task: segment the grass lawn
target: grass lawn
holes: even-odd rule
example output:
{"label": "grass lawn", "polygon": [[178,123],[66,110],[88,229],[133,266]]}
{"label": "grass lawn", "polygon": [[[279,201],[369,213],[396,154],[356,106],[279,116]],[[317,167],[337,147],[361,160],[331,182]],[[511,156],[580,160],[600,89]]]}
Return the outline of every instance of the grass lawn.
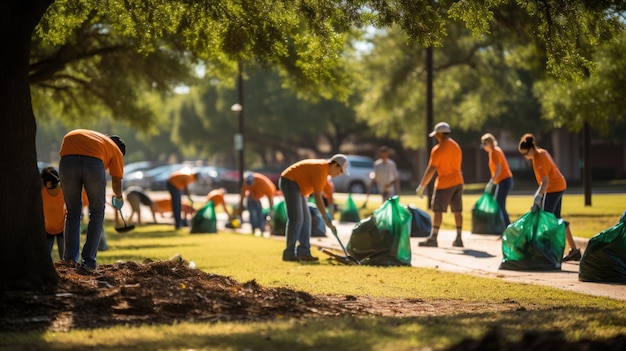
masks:
{"label": "grass lawn", "polygon": [[[526,331],[562,331],[568,342],[584,339],[606,339],[626,333],[626,312],[623,301],[591,296],[540,286],[509,283],[498,279],[484,278],[415,267],[377,267],[336,265],[323,259],[318,265],[280,261],[284,241],[222,231],[217,234],[191,235],[185,230],[174,232],[171,225],[146,225],[126,234],[116,234],[109,222],[106,227],[109,250],[98,253],[98,264],[109,264],[119,261],[165,260],[178,254],[206,272],[232,277],[241,282],[255,280],[262,286],[285,287],[317,294],[387,297],[401,299],[418,299],[426,305],[456,304],[462,307],[453,312],[440,313],[435,309],[421,316],[352,318],[339,316],[310,320],[286,320],[279,317],[274,321],[249,323],[195,323],[191,321],[157,326],[130,327],[122,325],[112,328],[64,332],[18,333],[0,333],[0,349],[7,350],[321,350],[442,350],[468,338],[479,338],[496,326],[510,343],[518,342]],[[616,223],[626,204],[626,195],[594,195],[594,207],[586,208],[573,194],[565,198],[564,217],[568,215],[576,235],[602,230],[598,218],[606,218],[609,227]],[[532,200],[531,196],[512,196],[509,209],[513,217],[524,213]],[[464,198],[467,216],[464,229],[469,230],[471,223],[470,208],[479,196],[469,195]],[[426,200],[402,196],[403,202],[417,204]],[[376,207],[373,195],[366,211],[373,211]],[[448,224],[452,219],[449,214],[444,217]],[[502,305],[514,307],[503,311]]]}

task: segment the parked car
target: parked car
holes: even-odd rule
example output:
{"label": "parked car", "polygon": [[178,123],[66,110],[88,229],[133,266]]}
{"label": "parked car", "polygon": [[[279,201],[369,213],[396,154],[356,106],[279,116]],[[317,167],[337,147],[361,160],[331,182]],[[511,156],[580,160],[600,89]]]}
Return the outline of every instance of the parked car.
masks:
{"label": "parked car", "polygon": [[335,192],[352,193],[366,193],[371,182],[371,174],[373,171],[374,160],[370,157],[366,156],[352,155],[346,155],[349,163],[349,176],[342,174],[332,179],[335,186]]}
{"label": "parked car", "polygon": [[190,184],[188,188],[190,193],[196,195],[207,195],[211,190],[219,188],[225,188],[228,193],[239,193],[239,172],[237,171],[221,167],[209,166],[201,166],[193,169],[191,173],[198,172],[199,174],[198,179],[193,183]]}
{"label": "parked car", "polygon": [[[164,190],[167,179],[171,173],[186,166],[182,164],[168,164],[155,167],[150,169],[132,172],[125,176],[123,180],[123,189],[126,189],[131,186],[138,186],[144,189],[157,190]],[[155,186],[162,189],[154,189]]]}

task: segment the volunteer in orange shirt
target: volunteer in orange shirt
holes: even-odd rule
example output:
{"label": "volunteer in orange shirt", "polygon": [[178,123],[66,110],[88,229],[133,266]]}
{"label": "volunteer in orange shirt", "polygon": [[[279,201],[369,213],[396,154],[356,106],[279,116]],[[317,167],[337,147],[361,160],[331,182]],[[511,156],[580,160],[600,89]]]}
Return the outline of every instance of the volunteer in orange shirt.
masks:
{"label": "volunteer in orange shirt", "polygon": [[95,131],[83,129],[76,129],[66,134],[61,145],[59,171],[67,211],[64,230],[65,248],[63,259],[67,261],[76,261],[80,250],[80,229],[82,210],[82,192],[84,187],[89,203],[89,218],[86,239],[82,252],[82,259],[78,267],[92,272],[96,267],[96,256],[101,238],[105,211],[106,183],[105,171],[109,170],[112,180],[112,189],[114,193],[112,204],[118,211],[122,208],[123,202],[121,181],[123,177],[123,157],[125,153],[125,143],[117,136],[109,136]]}
{"label": "volunteer in orange shirt", "polygon": [[56,239],[59,257],[62,259],[64,250],[64,238],[63,234],[65,223],[65,201],[60,184],[60,180],[58,172],[52,167],[46,167],[41,171],[42,183],[42,187],[41,192],[43,204],[44,217],[46,236],[50,254],[51,254]]}
{"label": "volunteer in orange shirt", "polygon": [[[533,168],[536,180],[539,186],[534,199],[534,205],[546,211],[554,214],[557,218],[561,218],[561,213],[562,197],[567,187],[566,180],[556,165],[548,151],[537,146],[535,141],[535,137],[531,134],[527,133],[521,139],[518,148],[519,151],[524,158],[532,161]],[[566,238],[571,250],[563,257],[563,261],[580,261],[581,257],[580,249],[577,248],[568,222],[564,220],[566,227]]]}
{"label": "volunteer in orange shirt", "polygon": [[284,196],[287,217],[285,233],[286,237],[286,248],[283,252],[282,261],[318,261],[317,257],[311,255],[310,249],[311,223],[311,217],[307,201],[307,197],[312,194],[315,200],[316,205],[326,225],[333,230],[332,218],[325,208],[322,197],[323,190],[328,181],[328,176],[335,177],[343,173],[349,175],[347,157],[342,154],[337,154],[328,159],[307,159],[294,163],[282,172],[279,181],[279,187]]}
{"label": "volunteer in orange shirt", "polygon": [[221,206],[224,212],[225,212],[229,219],[231,218],[231,214],[228,210],[225,199],[226,189],[224,188],[217,188],[219,189],[214,189],[210,191],[207,195],[207,202],[213,202],[214,208],[217,208],[217,206]]}
{"label": "volunteer in orange shirt", "polygon": [[455,240],[452,245],[455,247],[463,247],[462,234],[462,194],[464,181],[461,169],[462,161],[462,152],[459,146],[449,135],[451,131],[449,125],[445,122],[439,122],[428,136],[437,138],[438,144],[431,149],[429,162],[419,186],[417,187],[416,192],[418,196],[422,197],[425,187],[429,183],[436,172],[437,176],[434,186],[435,188],[432,198],[432,208],[434,213],[434,217],[432,231],[427,240],[419,243],[418,246],[434,247],[438,246],[437,238],[439,229],[442,222],[442,213],[447,211],[449,205],[454,216],[457,234]]}
{"label": "volunteer in orange shirt", "polygon": [[263,235],[265,224],[265,220],[263,213],[261,200],[263,197],[267,197],[269,204],[270,212],[274,205],[273,197],[276,191],[276,187],[272,181],[263,174],[254,172],[250,172],[244,175],[244,183],[240,191],[239,212],[240,217],[243,209],[244,198],[247,200],[247,208],[249,215],[249,221],[252,227],[252,234],[254,234],[257,228]]}
{"label": "volunteer in orange shirt", "polygon": [[489,155],[489,166],[491,177],[485,189],[487,192],[491,193],[495,185],[495,198],[499,206],[502,217],[505,227],[510,224],[510,218],[506,209],[506,200],[509,193],[513,186],[513,176],[506,158],[495,137],[490,133],[486,133],[481,138],[481,146]]}
{"label": "volunteer in orange shirt", "polygon": [[166,184],[166,187],[170,194],[171,198],[172,211],[174,218],[175,229],[178,229],[187,224],[182,222],[181,215],[182,202],[181,198],[183,193],[187,195],[189,201],[193,204],[188,188],[188,185],[196,181],[197,179],[197,173],[192,174],[190,169],[184,168],[181,170],[175,171],[171,173]]}

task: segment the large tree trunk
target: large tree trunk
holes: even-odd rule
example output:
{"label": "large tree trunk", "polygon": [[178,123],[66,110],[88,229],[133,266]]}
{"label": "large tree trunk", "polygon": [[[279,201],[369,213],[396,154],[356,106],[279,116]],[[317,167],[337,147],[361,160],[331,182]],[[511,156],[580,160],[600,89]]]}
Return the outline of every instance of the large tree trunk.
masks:
{"label": "large tree trunk", "polygon": [[37,166],[37,159],[35,143],[36,125],[31,103],[30,91],[27,79],[31,36],[34,28],[52,0],[7,0],[0,3],[0,37],[4,52],[0,57],[0,117],[2,122],[0,130],[0,149],[2,153],[0,164],[0,170],[3,174],[0,178],[0,259],[0,284],[6,287],[36,288],[55,285],[59,280],[46,245],[41,195],[41,184]]}

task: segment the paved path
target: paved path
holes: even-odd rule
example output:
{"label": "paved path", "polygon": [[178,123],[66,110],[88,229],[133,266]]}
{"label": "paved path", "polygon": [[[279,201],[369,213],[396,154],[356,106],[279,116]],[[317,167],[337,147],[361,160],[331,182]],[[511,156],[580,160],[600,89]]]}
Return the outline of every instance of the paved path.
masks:
{"label": "paved path", "polygon": [[[482,235],[463,232],[464,248],[451,247],[456,234],[453,230],[442,230],[439,234],[438,242],[439,248],[418,247],[418,243],[426,238],[411,238],[412,258],[411,262],[412,266],[436,269],[485,277],[497,278],[512,282],[543,285],[592,295],[610,297],[626,301],[626,285],[582,282],[578,280],[579,262],[563,262],[561,271],[549,272],[529,272],[498,269],[503,258],[502,254],[501,239],[499,235]],[[336,239],[331,233],[327,233],[327,238],[312,238],[312,245],[318,245],[333,248],[342,253],[341,248]],[[348,242],[355,223],[339,223],[338,227],[339,237],[345,246]],[[577,239],[580,247],[586,247],[586,239]]]}

